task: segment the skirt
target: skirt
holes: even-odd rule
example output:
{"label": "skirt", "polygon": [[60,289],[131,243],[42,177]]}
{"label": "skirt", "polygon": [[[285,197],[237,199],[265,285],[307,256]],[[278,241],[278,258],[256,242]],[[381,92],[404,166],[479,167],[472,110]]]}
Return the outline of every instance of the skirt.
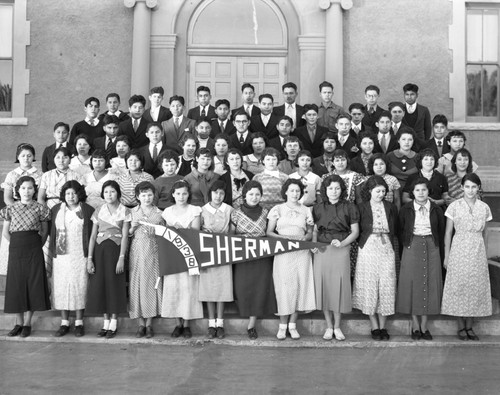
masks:
{"label": "skirt", "polygon": [[99,244],[96,243],[93,256],[95,267],[95,273],[89,277],[89,284],[87,297],[86,312],[87,315],[105,314],[117,314],[127,312],[126,277],[124,273],[116,274],[116,267],[120,252],[120,247],[113,241],[108,239]]}
{"label": "skirt", "polygon": [[313,267],[316,298],[316,308],[319,310],[325,310],[332,311],[336,313],[348,313],[352,310],[351,297],[350,264],[350,246],[339,248],[329,245],[324,251],[314,254],[314,262]]}
{"label": "skirt", "polygon": [[22,232],[13,232],[10,237],[9,256],[6,282],[4,312],[7,313],[23,313],[27,311],[45,311],[51,308],[49,296],[49,290],[42,247],[41,238],[37,231],[26,231]]}
{"label": "skirt", "polygon": [[403,250],[397,296],[397,300],[396,311],[400,313],[419,315],[431,315],[440,314],[442,293],[442,280],[441,261],[439,248],[435,246],[432,236],[414,236],[411,245]]}

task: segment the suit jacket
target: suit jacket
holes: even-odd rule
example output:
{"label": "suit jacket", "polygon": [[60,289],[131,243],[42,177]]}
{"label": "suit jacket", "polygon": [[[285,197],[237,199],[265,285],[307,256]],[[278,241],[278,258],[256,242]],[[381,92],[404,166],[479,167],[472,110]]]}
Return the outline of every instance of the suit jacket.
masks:
{"label": "suit jacket", "polygon": [[[201,117],[200,112],[200,107],[198,104],[198,106],[191,108],[188,112],[187,117],[196,121],[197,121],[202,118]],[[215,107],[211,105],[208,106],[208,112],[206,109],[206,117],[209,120],[217,119],[217,115],[215,112]]]}
{"label": "suit jacket", "polygon": [[252,133],[258,132],[262,132],[266,135],[269,140],[279,135],[278,131],[276,127],[278,123],[279,117],[271,113],[268,122],[266,126],[264,124],[261,117],[261,114],[257,115],[258,116],[251,117],[249,129]]}
{"label": "suit jacket", "polygon": [[323,155],[320,156],[313,159],[311,168],[313,173],[316,174],[321,177],[322,176],[329,173],[329,168],[328,170],[325,164],[325,160]]}
{"label": "suit jacket", "polygon": [[323,151],[323,143],[324,135],[329,132],[328,128],[317,125],[316,130],[314,141],[311,141],[307,128],[307,126],[300,127],[294,130],[294,134],[302,143],[303,149],[311,152],[313,158],[317,157],[322,155]]}
{"label": "suit jacket", "polygon": [[[209,149],[215,156],[215,140],[209,137],[207,144],[205,148]],[[199,148],[196,153],[197,156],[201,148]]]}
{"label": "suit jacket", "polygon": [[[172,118],[172,114],[169,109],[163,106],[160,106],[157,123],[161,123]],[[143,115],[143,120],[144,118],[147,122],[146,126],[150,123],[154,122],[150,112],[151,108],[147,108],[149,109],[146,109]]]}
{"label": "suit jacket", "polygon": [[359,154],[351,160],[349,164],[349,167],[351,170],[363,175],[366,176],[367,174],[363,161],[361,157],[361,154]]}
{"label": "suit jacket", "polygon": [[[419,140],[422,141],[428,140],[432,134],[432,128],[431,117],[430,112],[428,108],[419,104],[418,103],[416,109],[417,115],[417,119],[415,124],[413,128]],[[409,126],[407,119],[408,115],[406,112],[403,118],[402,123]]]}
{"label": "suit jacket", "polygon": [[[244,111],[244,107],[243,105],[239,107],[232,110],[231,113],[231,119],[234,120],[235,114],[241,111]],[[254,104],[252,108],[251,114],[251,118],[260,114],[260,109]]]}
{"label": "suit jacket", "polygon": [[[220,180],[224,181],[226,188],[225,187],[225,192],[224,203],[229,204],[227,205],[232,206],[232,187],[231,176],[230,171],[227,171],[227,172],[220,176],[219,180]],[[242,170],[247,176],[251,181],[254,175],[254,174],[246,170],[242,169]]]}
{"label": "suit jacket", "polygon": [[[293,128],[301,127],[306,125],[306,120],[302,117],[304,114],[303,106],[296,104],[296,121],[294,125],[293,124]],[[286,115],[285,104],[282,105],[278,106],[277,106],[273,108],[273,114],[275,114],[278,118],[283,116]]]}
{"label": "suit jacket", "polygon": [[119,128],[118,135],[123,135],[127,136],[130,144],[130,149],[137,149],[149,144],[149,140],[146,135],[146,129],[149,122],[143,117],[142,117],[138,126],[137,131],[134,131],[133,126],[133,119],[127,120],[119,124]]}
{"label": "suit jacket", "polygon": [[[143,170],[148,173],[152,175],[155,179],[163,174],[162,170],[159,169],[158,164],[158,159],[157,157],[156,161],[154,161],[149,150],[149,144],[139,149],[141,152],[144,158]],[[158,157],[163,153],[167,148],[163,142],[161,150],[158,153]]]}
{"label": "suit jacket", "polygon": [[112,144],[111,142],[110,153],[109,155],[106,151],[106,146],[105,148],[107,136],[103,136],[105,137],[101,137],[94,140],[94,148],[95,150],[100,149],[105,150],[106,154],[106,159],[109,164],[109,161],[113,158],[118,156],[116,152],[116,144],[113,142]]}
{"label": "suit jacket", "polygon": [[[359,147],[357,145],[357,138],[353,138],[353,137],[349,135],[343,146],[342,146],[339,141],[339,144],[337,148],[344,150],[348,155],[350,159],[352,159],[357,156],[359,151]],[[352,150],[355,146],[357,149],[356,151],[352,151]]]}
{"label": "suit jacket", "polygon": [[[53,157],[54,157],[54,153],[56,148],[56,143],[46,147],[43,152],[42,157],[41,165],[42,169],[42,172],[46,172],[50,170],[52,170],[56,168]],[[66,147],[68,148],[71,154],[74,154],[76,151],[73,145],[68,142]]]}
{"label": "suit jacket", "polygon": [[374,130],[378,130],[377,129],[375,124],[378,120],[379,115],[386,110],[379,106],[378,105],[376,110],[371,116],[368,112],[368,108],[365,104],[365,114],[362,120],[362,123],[367,126],[368,126]]}
{"label": "suit jacket", "polygon": [[92,146],[93,142],[96,138],[104,136],[105,134],[102,123],[100,122],[94,126],[90,126],[84,119],[74,124],[70,132],[68,142],[73,145],[76,137],[81,134],[85,134],[89,139]]}
{"label": "suit jacket", "polygon": [[444,138],[443,139],[442,151],[441,155],[439,155],[439,151],[437,146],[436,141],[433,137],[424,143],[422,148],[428,148],[434,151],[438,158],[443,155],[450,152],[450,147],[446,142]]}
{"label": "suit jacket", "polygon": [[269,145],[267,146],[274,148],[279,151],[280,155],[280,160],[282,160],[286,158],[286,152],[279,136],[269,140]]}
{"label": "suit jacket", "polygon": [[162,127],[164,131],[163,143],[168,147],[166,148],[173,150],[178,153],[182,155],[182,149],[179,144],[181,140],[182,140],[186,133],[190,133],[195,135],[195,129],[196,121],[195,121],[184,116],[178,129],[175,127],[173,118],[170,118],[169,120],[162,122]]}
{"label": "suit jacket", "polygon": [[359,135],[360,134],[364,132],[372,132],[373,134],[373,129],[370,127],[362,123],[361,124],[357,126],[360,126],[360,129],[358,133],[355,132],[352,127],[349,133],[353,138],[357,140]]}
{"label": "suit jacket", "polygon": [[[210,136],[212,138],[213,138],[218,134],[222,133],[218,119],[215,119],[211,121],[212,130]],[[236,129],[234,125],[232,120],[228,119],[224,130],[224,134],[229,135],[236,133]]]}
{"label": "suit jacket", "polygon": [[239,140],[238,133],[235,133],[229,136],[228,141],[229,148],[236,148],[240,150],[244,156],[252,154],[253,152],[251,140],[251,133],[249,132],[243,144],[240,144]]}
{"label": "suit jacket", "polygon": [[389,133],[390,137],[389,143],[388,143],[386,152],[383,151],[381,146],[378,140],[378,132],[375,136],[374,150],[372,151],[375,153],[380,153],[387,154],[397,149],[399,149],[399,144],[397,138],[396,138],[391,130]]}

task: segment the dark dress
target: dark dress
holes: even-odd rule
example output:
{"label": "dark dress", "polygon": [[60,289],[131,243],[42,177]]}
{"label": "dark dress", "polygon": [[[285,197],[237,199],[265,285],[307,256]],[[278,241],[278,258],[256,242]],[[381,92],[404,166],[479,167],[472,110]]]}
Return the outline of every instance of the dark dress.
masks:
{"label": "dark dress", "polygon": [[[277,305],[273,280],[273,256],[259,259],[233,265],[233,279],[235,299],[239,310],[240,316],[244,317],[269,315],[277,313]],[[268,211],[263,209],[258,219],[255,221],[250,218],[240,210],[235,210],[231,215],[231,221],[234,225],[236,229],[236,234],[252,237],[264,237],[266,232]]]}
{"label": "dark dress", "polygon": [[[446,193],[449,191],[447,177],[440,173],[435,169],[428,184],[429,193],[429,197],[434,200],[440,200],[443,198],[441,194]],[[410,175],[407,180],[402,192],[408,192],[413,200],[412,185],[418,178],[425,178],[420,171],[418,173]]]}
{"label": "dark dress", "polygon": [[27,311],[41,311],[50,310],[49,291],[40,234],[41,222],[50,221],[50,210],[45,206],[33,201],[28,204],[24,204],[19,201],[12,205],[3,208],[0,212],[0,217],[6,221],[10,221],[10,240],[8,266],[5,293],[4,313],[23,313]]}

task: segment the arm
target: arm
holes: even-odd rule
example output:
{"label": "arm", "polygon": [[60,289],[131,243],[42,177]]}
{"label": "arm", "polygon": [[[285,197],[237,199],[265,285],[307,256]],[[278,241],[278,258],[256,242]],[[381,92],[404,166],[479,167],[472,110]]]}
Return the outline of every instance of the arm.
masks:
{"label": "arm", "polygon": [[10,231],[9,233],[10,225],[10,221],[4,221],[3,226],[2,233],[2,237],[7,240],[10,241]]}
{"label": "arm", "polygon": [[443,265],[446,269],[448,265],[449,254],[451,246],[452,236],[452,235],[454,224],[452,219],[448,218],[446,223],[446,227],[444,239],[444,260]]}
{"label": "arm", "polygon": [[10,205],[14,204],[15,201],[13,197],[13,190],[9,188],[5,188],[4,191],[4,202],[6,205]]}
{"label": "arm", "polygon": [[361,193],[363,184],[362,184],[355,186],[355,201],[358,205],[363,203],[362,195]]}
{"label": "arm", "polygon": [[89,240],[88,252],[87,265],[87,270],[89,274],[93,274],[95,271],[95,267],[93,261],[93,254],[95,246],[98,230],[98,224],[94,223],[93,224],[91,236]]}
{"label": "arm", "polygon": [[40,233],[42,244],[43,245],[44,245],[47,239],[49,230],[49,223],[45,221],[43,222],[41,222],[41,228]]}
{"label": "arm", "polygon": [[125,254],[127,250],[128,244],[128,239],[130,224],[130,222],[125,222],[123,223],[122,232],[122,238],[120,246],[120,254],[117,262],[116,269],[116,274],[120,274],[124,273]]}
{"label": "arm", "polygon": [[279,238],[285,238],[276,232],[277,218],[270,218],[268,221],[267,229],[266,234],[268,237]]}
{"label": "arm", "polygon": [[347,238],[340,242],[340,241],[336,239],[332,240],[331,245],[332,245],[338,248],[342,248],[348,246],[358,238],[359,234],[359,225],[360,224],[356,223],[355,224],[351,224],[351,232]]}
{"label": "arm", "polygon": [[[408,203],[412,201],[412,200],[409,193],[407,192],[403,192],[402,197],[402,202],[404,203]],[[396,193],[395,194],[396,196]]]}
{"label": "arm", "polygon": [[402,203],[401,202],[401,198],[399,190],[399,188],[394,190],[394,203],[399,211],[401,208]]}
{"label": "arm", "polygon": [[38,193],[38,197],[37,199],[38,203],[45,205],[46,205],[46,189],[44,188],[40,188]]}

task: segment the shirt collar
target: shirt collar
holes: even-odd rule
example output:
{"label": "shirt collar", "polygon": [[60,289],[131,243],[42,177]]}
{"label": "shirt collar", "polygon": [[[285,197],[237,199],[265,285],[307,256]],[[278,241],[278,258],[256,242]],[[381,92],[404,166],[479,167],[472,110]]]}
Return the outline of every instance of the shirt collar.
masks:
{"label": "shirt collar", "polygon": [[13,171],[20,175],[27,174],[32,174],[37,172],[37,170],[33,165],[31,168],[27,170],[23,170],[19,167],[18,167]]}
{"label": "shirt collar", "polygon": [[270,171],[272,170],[264,169],[264,173],[268,175],[272,176],[276,178],[279,178],[280,174],[280,171],[278,170]]}
{"label": "shirt collar", "polygon": [[214,214],[219,211],[223,213],[225,212],[228,206],[227,204],[223,203],[221,205],[219,208],[219,209],[214,208],[210,203],[205,204],[205,208],[210,214]]}
{"label": "shirt collar", "polygon": [[[98,118],[94,118],[93,121],[93,126],[95,126],[99,124],[99,120]],[[91,121],[90,118],[86,117],[85,120],[85,122],[89,124],[89,126]]]}
{"label": "shirt collar", "polygon": [[[422,207],[422,205],[418,204],[414,199],[413,203],[415,212],[416,211],[419,211],[420,207]],[[425,205],[423,205],[427,210],[429,213],[430,209],[430,200],[428,199]]]}

